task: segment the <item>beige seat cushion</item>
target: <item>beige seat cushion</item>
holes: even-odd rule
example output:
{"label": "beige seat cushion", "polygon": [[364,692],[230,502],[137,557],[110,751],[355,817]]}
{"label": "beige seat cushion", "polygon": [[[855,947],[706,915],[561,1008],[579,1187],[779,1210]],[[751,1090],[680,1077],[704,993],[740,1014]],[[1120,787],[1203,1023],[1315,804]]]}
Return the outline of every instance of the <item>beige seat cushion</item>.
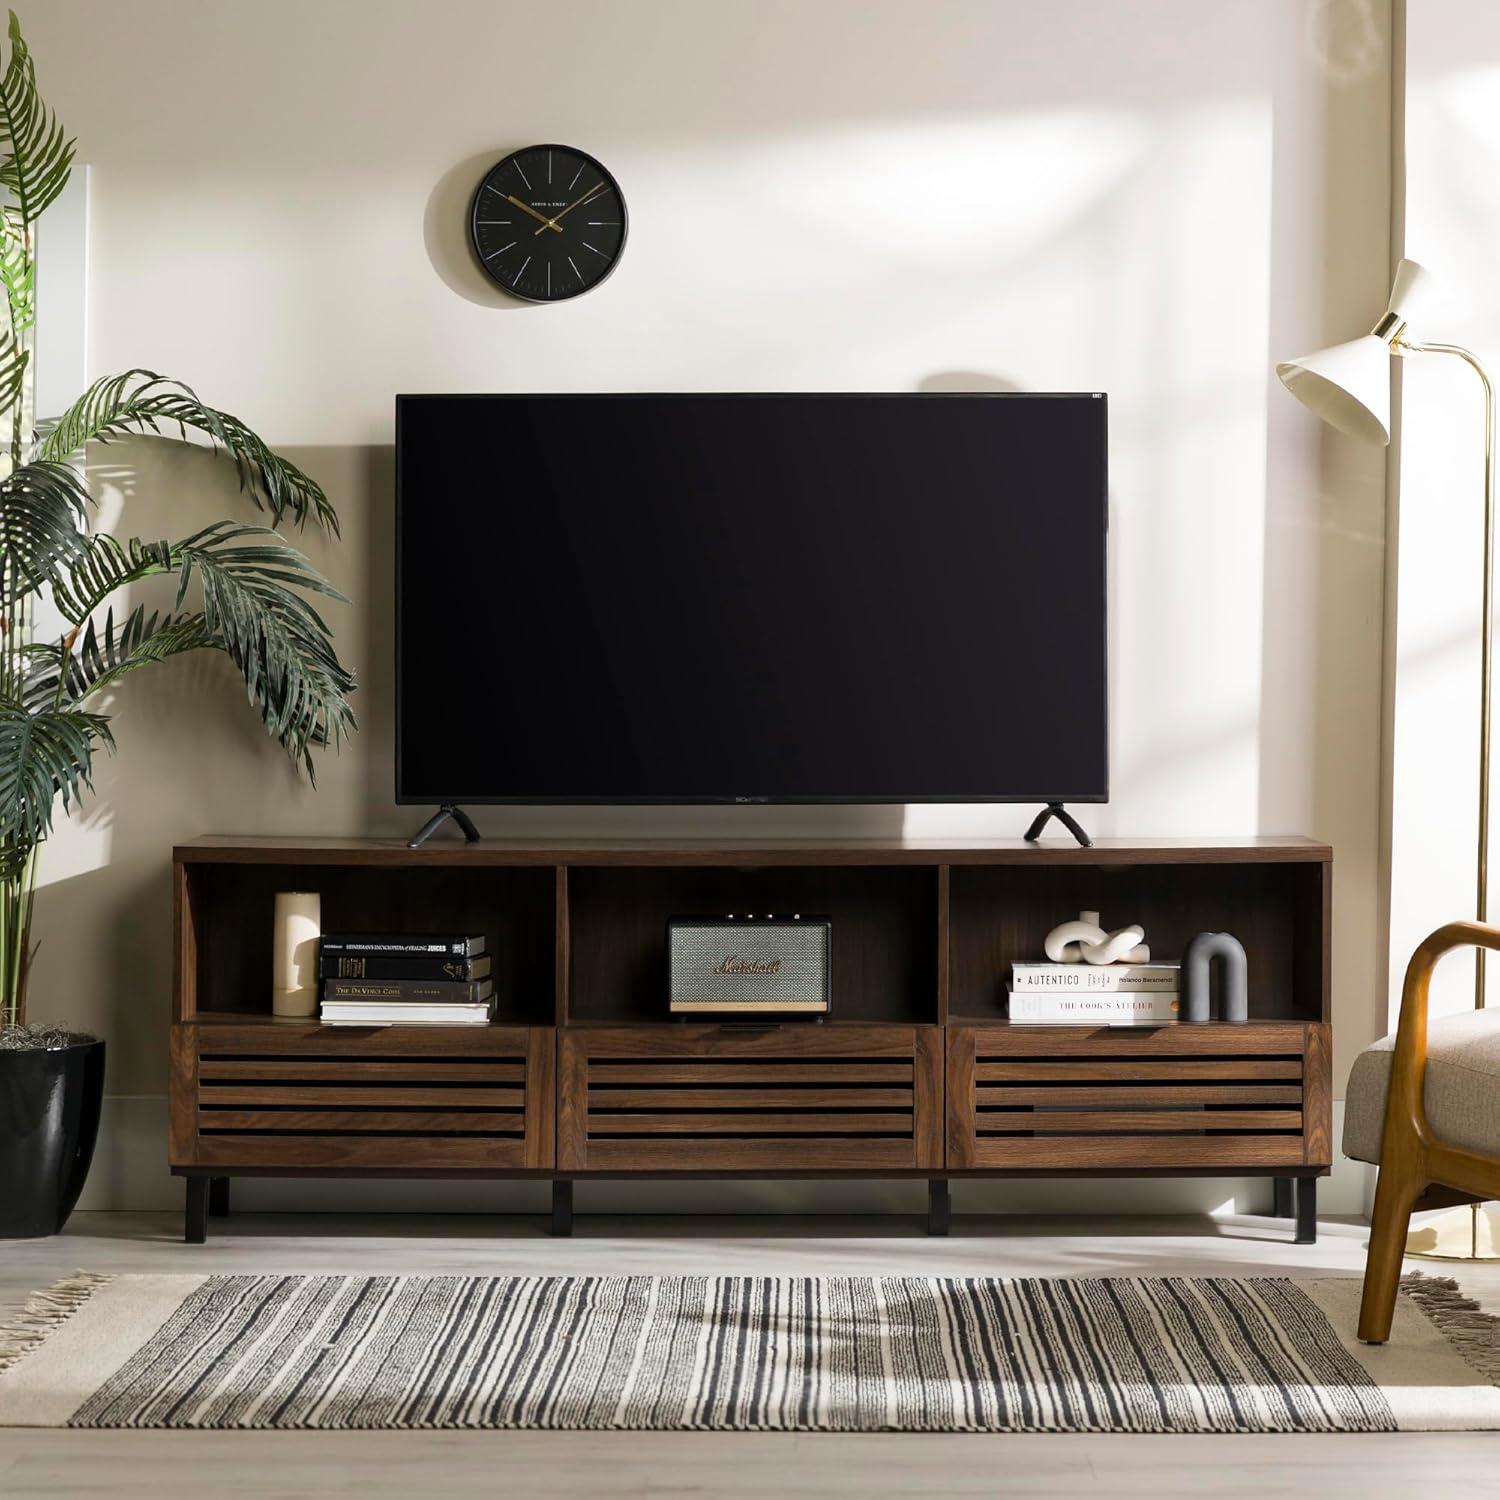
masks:
{"label": "beige seat cushion", "polygon": [[[1487,1011],[1471,1011],[1429,1019],[1428,1061],[1425,1079],[1425,1107],[1432,1132],[1440,1141],[1500,1158],[1500,1007]],[[1348,1157],[1378,1163],[1393,1056],[1395,1036],[1388,1036],[1365,1050],[1355,1062],[1346,1091],[1343,1150]]]}

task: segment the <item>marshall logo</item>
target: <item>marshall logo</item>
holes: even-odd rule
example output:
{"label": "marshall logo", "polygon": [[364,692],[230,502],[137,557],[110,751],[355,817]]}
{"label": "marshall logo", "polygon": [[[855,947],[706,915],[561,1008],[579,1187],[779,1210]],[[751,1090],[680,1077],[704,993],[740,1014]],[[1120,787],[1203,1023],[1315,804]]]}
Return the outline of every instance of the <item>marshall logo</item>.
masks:
{"label": "marshall logo", "polygon": [[713,972],[719,975],[764,975],[777,973],[782,964],[780,959],[764,962],[741,960],[738,955],[728,955]]}

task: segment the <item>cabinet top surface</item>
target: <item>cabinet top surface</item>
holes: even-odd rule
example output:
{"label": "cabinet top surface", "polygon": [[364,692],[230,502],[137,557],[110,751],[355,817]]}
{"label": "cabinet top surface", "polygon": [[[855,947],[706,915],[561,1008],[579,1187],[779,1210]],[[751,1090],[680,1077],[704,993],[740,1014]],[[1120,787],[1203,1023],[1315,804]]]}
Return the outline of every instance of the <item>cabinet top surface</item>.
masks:
{"label": "cabinet top surface", "polygon": [[1070,840],[1049,839],[1033,845],[1019,839],[569,839],[529,840],[483,839],[478,843],[434,842],[412,851],[402,839],[206,836],[176,847],[173,857],[180,863],[317,864],[432,866],[538,865],[853,864],[1067,864],[1325,862],[1333,857],[1330,846],[1295,834],[1211,838],[1102,838],[1090,847],[1079,847]]}

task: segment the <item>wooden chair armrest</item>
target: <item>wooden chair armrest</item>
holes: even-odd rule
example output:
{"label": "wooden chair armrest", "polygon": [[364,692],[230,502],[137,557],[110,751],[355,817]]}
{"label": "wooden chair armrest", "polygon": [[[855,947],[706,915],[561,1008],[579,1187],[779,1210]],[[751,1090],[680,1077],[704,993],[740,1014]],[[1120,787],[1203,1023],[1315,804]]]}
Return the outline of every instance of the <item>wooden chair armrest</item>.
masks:
{"label": "wooden chair armrest", "polygon": [[1500,928],[1470,921],[1450,922],[1432,933],[1418,945],[1406,969],[1386,1113],[1387,1127],[1394,1120],[1410,1121],[1425,1142],[1431,1139],[1425,1114],[1424,1087],[1427,1052],[1429,991],[1432,974],[1439,960],[1454,949],[1473,946],[1500,952]]}

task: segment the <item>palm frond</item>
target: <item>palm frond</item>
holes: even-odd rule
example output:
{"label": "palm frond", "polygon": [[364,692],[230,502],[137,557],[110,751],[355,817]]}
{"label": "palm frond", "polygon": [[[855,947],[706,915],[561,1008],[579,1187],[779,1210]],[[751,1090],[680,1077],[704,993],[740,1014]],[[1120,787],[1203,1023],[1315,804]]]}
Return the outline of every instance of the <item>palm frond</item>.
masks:
{"label": "palm frond", "polygon": [[14,586],[17,579],[32,590],[59,577],[60,571],[81,558],[87,546],[82,527],[89,498],[77,473],[65,464],[46,462],[25,464],[0,481],[0,592]]}
{"label": "palm frond", "polygon": [[68,684],[68,695],[76,704],[139,668],[177,655],[219,644],[202,613],[171,614],[147,613],[144,606],[136,606],[116,629],[112,610],[108,611],[101,631],[91,619],[83,632]]}
{"label": "palm frond", "polygon": [[242,486],[258,507],[269,511],[275,525],[288,515],[300,527],[311,515],[319,524],[338,535],[338,519],[322,488],[299,468],[280,456],[237,417],[204,404],[189,386],[140,367],[98,380],[44,435],[38,454],[44,459],[63,460],[92,440],[104,441],[131,433],[161,434],[163,427],[175,428],[184,439],[190,429],[205,435],[234,459]]}
{"label": "palm frond", "polygon": [[53,601],[64,618],[75,626],[82,625],[117,590],[129,584],[174,570],[176,565],[171,544],[165,541],[147,542],[132,538],[123,543],[106,533],[87,538],[81,555],[70,562],[66,571],[53,580]]}
{"label": "palm frond", "polygon": [[35,324],[35,263],[21,233],[13,232],[11,224],[5,223],[0,231],[0,285],[4,290],[10,313],[11,335],[16,339]]}
{"label": "palm frond", "polygon": [[[311,746],[340,743],[356,722],[347,700],[355,681],[338,660],[327,624],[304,595],[345,598],[294,548],[270,528],[220,522],[180,542],[119,541],[103,534],[89,539],[82,554],[53,583],[53,600],[75,630],[58,643],[27,647],[22,698],[29,708],[64,702],[76,704],[142,665],[205,647],[226,652],[241,673],[249,697],[267,729],[312,776]],[[140,605],[117,624],[111,607],[101,628],[93,615],[118,588],[148,577],[175,571],[179,578],[173,612],[148,614]],[[203,612],[182,610],[193,583],[202,587]]]}
{"label": "palm frond", "polygon": [[106,717],[70,708],[27,712],[19,703],[0,703],[0,843],[28,849],[50,832],[54,803],[60,794],[65,812],[77,801],[83,788],[91,787],[92,761],[96,744],[114,745]]}
{"label": "palm frond", "polygon": [[65,640],[53,642],[35,642],[22,645],[16,651],[16,670],[9,684],[20,706],[33,713],[58,705],[57,683],[59,670],[71,659],[71,644]]}
{"label": "palm frond", "polygon": [[[139,605],[116,626],[113,609],[108,610],[102,626],[90,619],[75,644],[70,637],[53,645],[30,647],[27,652],[27,672],[22,687],[22,701],[29,710],[64,703],[76,706],[137,669],[192,651],[222,646],[201,613],[162,614]],[[66,680],[59,691],[59,673],[66,671]]]}
{"label": "palm frond", "polygon": [[194,577],[202,589],[204,622],[244,677],[248,696],[269,733],[316,779],[309,747],[339,743],[356,725],[348,700],[355,680],[338,660],[327,625],[302,593],[345,599],[293,548],[269,528],[219,522],[173,546],[180,572],[176,608],[180,610]]}
{"label": "palm frond", "polygon": [[[0,412],[8,412],[19,407],[26,372],[31,352],[20,344],[16,330],[11,329],[0,330]],[[3,267],[3,255],[0,255],[0,267]]]}
{"label": "palm frond", "polygon": [[9,17],[10,60],[0,80],[0,183],[13,197],[15,213],[22,227],[28,229],[58,196],[68,180],[75,147],[41,97],[36,82],[34,65],[13,10]]}

